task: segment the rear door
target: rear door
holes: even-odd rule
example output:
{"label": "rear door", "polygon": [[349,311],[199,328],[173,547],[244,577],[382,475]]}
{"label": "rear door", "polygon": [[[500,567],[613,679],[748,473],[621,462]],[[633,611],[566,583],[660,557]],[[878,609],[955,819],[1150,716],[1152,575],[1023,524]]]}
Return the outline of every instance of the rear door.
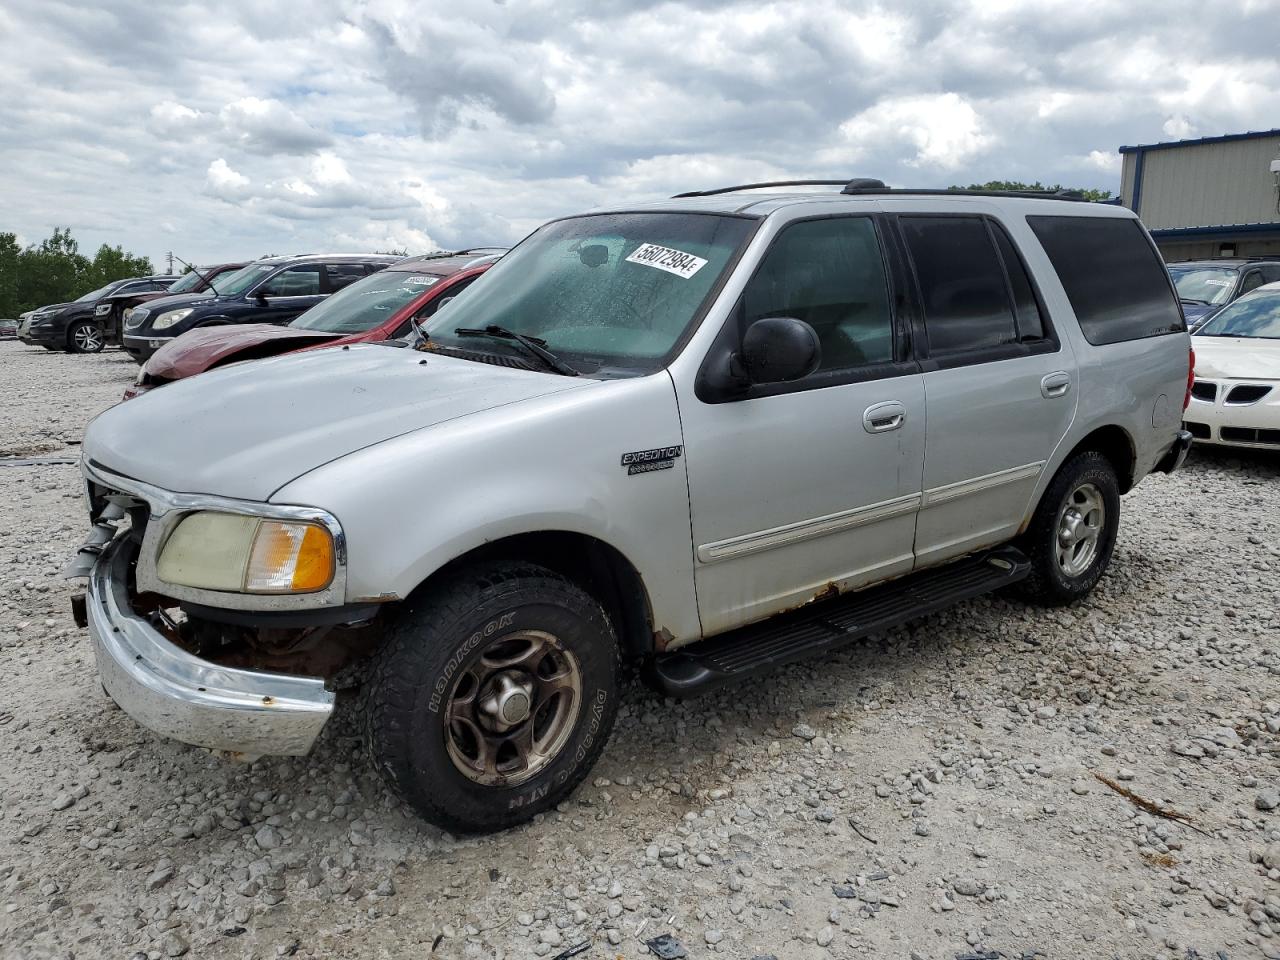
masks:
{"label": "rear door", "polygon": [[1032,278],[1004,227],[993,215],[903,215],[896,222],[912,268],[922,321],[916,331],[916,347],[923,371],[927,424],[922,503],[916,527],[915,550],[917,567],[933,565],[1008,539],[1017,533],[1046,462],[1070,427],[1076,407],[1078,377],[1070,348],[1055,335]]}

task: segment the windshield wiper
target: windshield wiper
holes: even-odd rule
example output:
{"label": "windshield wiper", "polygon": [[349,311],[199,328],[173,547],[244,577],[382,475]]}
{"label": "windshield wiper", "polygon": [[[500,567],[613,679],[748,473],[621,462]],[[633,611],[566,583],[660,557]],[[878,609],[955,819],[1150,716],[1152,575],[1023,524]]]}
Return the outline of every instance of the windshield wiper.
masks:
{"label": "windshield wiper", "polygon": [[1180,296],[1179,298],[1182,302],[1200,305],[1211,305],[1208,300],[1197,299],[1184,296]]}
{"label": "windshield wiper", "polygon": [[454,333],[459,336],[481,336],[515,342],[524,348],[526,352],[540,359],[550,369],[565,376],[579,376],[580,372],[568,364],[545,347],[546,340],[518,333],[500,325],[490,324],[483,328],[455,328]]}

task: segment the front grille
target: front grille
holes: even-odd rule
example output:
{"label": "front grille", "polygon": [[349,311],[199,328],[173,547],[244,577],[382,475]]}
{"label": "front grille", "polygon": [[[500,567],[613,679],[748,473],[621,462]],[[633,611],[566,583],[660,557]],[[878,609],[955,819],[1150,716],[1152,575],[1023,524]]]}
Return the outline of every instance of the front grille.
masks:
{"label": "front grille", "polygon": [[1189,421],[1184,423],[1185,428],[1192,434],[1193,438],[1205,440],[1211,439],[1211,431],[1209,425]]}
{"label": "front grille", "polygon": [[1208,402],[1212,402],[1216,399],[1217,393],[1217,384],[1209,381],[1196,380],[1191,389],[1192,396],[1197,399]]}
{"label": "front grille", "polygon": [[1232,388],[1228,393],[1225,400],[1226,404],[1241,405],[1256,403],[1271,392],[1271,386],[1265,385],[1239,385]]}
{"label": "front grille", "polygon": [[1219,431],[1221,439],[1225,441],[1280,446],[1280,430],[1272,429],[1261,429],[1234,427],[1222,427]]}

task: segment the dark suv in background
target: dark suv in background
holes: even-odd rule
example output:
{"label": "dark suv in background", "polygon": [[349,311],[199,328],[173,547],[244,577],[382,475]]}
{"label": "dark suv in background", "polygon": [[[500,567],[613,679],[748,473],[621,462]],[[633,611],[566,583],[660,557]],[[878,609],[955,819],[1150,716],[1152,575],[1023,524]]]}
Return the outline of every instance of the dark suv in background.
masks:
{"label": "dark suv in background", "polygon": [[123,321],[131,309],[145,302],[167,296],[182,294],[212,294],[214,285],[220,277],[226,277],[247,265],[247,260],[192,268],[168,288],[159,290],[118,290],[103,298],[98,304],[95,314],[106,332],[113,335],[115,342],[121,341]]}
{"label": "dark suv in background", "polygon": [[1196,330],[1220,307],[1265,284],[1280,281],[1280,258],[1254,258],[1250,259],[1219,259],[1180,261],[1167,264],[1180,298],[1189,329]]}
{"label": "dark suv in background", "polygon": [[33,313],[20,336],[22,342],[32,345],[39,345],[51,350],[65,350],[75,353],[95,353],[101,351],[107,340],[115,331],[111,324],[111,307],[98,311],[111,296],[129,293],[165,293],[179,278],[175,276],[149,276],[114,281],[71,302],[43,306]]}
{"label": "dark suv in background", "polygon": [[163,345],[188,330],[202,326],[250,323],[285,324],[338,290],[403,258],[392,255],[349,255],[332,254],[264,258],[216,281],[214,295],[192,294],[163,297],[133,309],[124,324],[123,348],[141,364]]}

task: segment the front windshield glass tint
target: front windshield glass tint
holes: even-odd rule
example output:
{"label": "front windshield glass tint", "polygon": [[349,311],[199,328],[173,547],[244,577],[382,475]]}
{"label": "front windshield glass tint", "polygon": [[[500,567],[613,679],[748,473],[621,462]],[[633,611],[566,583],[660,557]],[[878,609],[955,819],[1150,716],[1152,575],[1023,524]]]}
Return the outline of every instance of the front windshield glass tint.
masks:
{"label": "front windshield glass tint", "polygon": [[251,264],[238,271],[215,278],[213,286],[216,293],[223,296],[236,296],[246,292],[263,279],[278,269],[278,264]]}
{"label": "front windshield glass tint", "polygon": [[381,271],[351,284],[302,314],[289,325],[294,328],[344,334],[364,332],[382,324],[406,304],[424,294],[442,279],[437,276],[416,273]]}
{"label": "front windshield glass tint", "polygon": [[104,295],[118,284],[112,283],[83,295],[74,302],[80,303],[87,302],[98,299]]}
{"label": "front windshield glass tint", "polygon": [[494,325],[546,341],[546,348],[586,374],[605,368],[622,373],[645,372],[658,368],[678,344],[726,268],[753,230],[755,221],[729,216],[675,213],[636,213],[586,216],[550,223],[518,246],[425,325],[432,341],[447,347],[525,355],[509,341],[457,335],[458,328],[482,329]]}
{"label": "front windshield glass tint", "polygon": [[1230,268],[1198,266],[1171,266],[1170,270],[1179,298],[1188,301],[1209,304],[1220,304],[1228,301],[1236,284],[1237,275],[1235,270]]}
{"label": "front windshield glass tint", "polygon": [[[194,291],[199,287],[202,281],[200,275],[195,270],[191,270],[166,289],[169,294],[176,294]],[[199,271],[207,276],[207,272],[203,270]]]}
{"label": "front windshield glass tint", "polygon": [[1241,337],[1246,338],[1280,339],[1280,294],[1267,294],[1243,298],[1221,309],[1195,336]]}

